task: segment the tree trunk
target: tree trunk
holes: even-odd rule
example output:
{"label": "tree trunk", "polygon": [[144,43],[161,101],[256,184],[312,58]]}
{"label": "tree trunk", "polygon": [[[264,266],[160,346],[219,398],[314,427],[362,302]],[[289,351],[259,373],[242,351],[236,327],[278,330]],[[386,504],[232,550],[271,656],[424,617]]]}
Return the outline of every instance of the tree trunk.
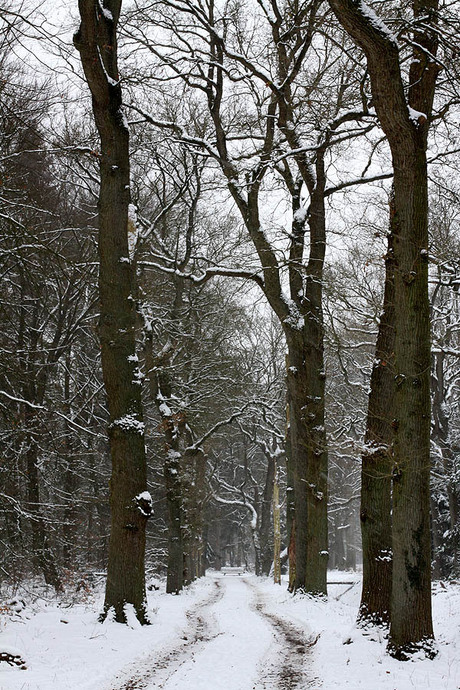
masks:
{"label": "tree trunk", "polygon": [[267,461],[267,469],[260,513],[259,537],[260,543],[260,574],[268,576],[273,562],[273,549],[270,537],[271,520],[273,500],[273,495],[276,465],[274,456],[266,455]]}
{"label": "tree trunk", "polygon": [[308,220],[310,231],[310,255],[305,271],[305,284],[304,289],[299,265],[303,243],[304,223],[298,219],[300,187],[293,195],[293,237],[299,237],[298,250],[294,239],[291,253],[290,278],[291,295],[296,296],[303,322],[292,328],[292,324],[285,325],[289,362],[287,374],[290,409],[291,447],[294,470],[294,483],[296,534],[295,541],[296,563],[295,588],[313,594],[327,594],[328,532],[327,514],[328,480],[328,459],[325,428],[324,326],[322,304],[323,271],[325,251],[325,212],[324,199],[325,179],[323,153],[318,151],[316,165],[316,186],[312,189]]}
{"label": "tree trunk", "polygon": [[204,556],[203,537],[204,525],[203,510],[205,494],[205,479],[206,457],[201,449],[189,449],[184,454],[185,481],[184,504],[184,520],[187,525],[184,536],[184,545],[185,567],[184,584],[189,584],[204,574],[204,567],[203,560]]}
{"label": "tree trunk", "polygon": [[180,454],[170,448],[164,467],[164,472],[168,518],[168,544],[167,577],[166,592],[172,594],[177,594],[182,590],[184,582],[184,556],[183,533],[182,527],[183,523],[182,490],[180,476]]}
{"label": "tree trunk", "polygon": [[[391,425],[394,415],[392,411],[394,396],[394,351],[395,331],[394,326],[395,310],[393,238],[390,231],[388,239],[388,250],[385,260],[385,284],[383,306],[379,327],[373,368],[371,376],[365,446],[362,456],[360,519],[361,523],[363,562],[363,579],[361,600],[358,619],[363,624],[371,623],[388,625],[390,621],[391,602],[392,558],[391,491],[393,429]],[[395,216],[392,202],[390,212],[391,219]]]}
{"label": "tree trunk", "polygon": [[31,516],[32,546],[33,557],[38,568],[42,571],[46,584],[50,585],[55,588],[56,592],[62,592],[63,588],[61,579],[56,564],[55,556],[50,546],[48,534],[41,508],[38,465],[38,447],[34,436],[37,431],[33,429],[35,418],[34,412],[27,410],[26,415],[26,423],[30,431],[27,438],[28,447],[26,454],[27,480],[28,509]]}
{"label": "tree trunk", "polygon": [[[324,395],[325,381],[323,347],[322,279],[325,252],[324,159],[325,151],[318,151],[316,162],[316,180],[309,174],[309,165],[299,165],[305,172],[294,181],[289,165],[285,167],[283,174],[292,199],[293,216],[289,254],[289,299],[283,293],[281,270],[275,250],[268,240],[261,226],[259,190],[272,154],[276,119],[281,130],[294,150],[298,150],[297,142],[289,134],[295,127],[292,118],[287,122],[286,114],[280,111],[290,109],[284,98],[289,101],[289,84],[275,92],[267,107],[267,126],[259,165],[247,176],[245,187],[238,179],[238,170],[228,154],[226,136],[220,110],[223,93],[223,45],[212,36],[210,43],[215,55],[216,75],[216,87],[207,86],[208,102],[216,133],[216,143],[229,190],[239,210],[258,255],[263,274],[263,281],[257,280],[283,328],[287,342],[289,362],[287,377],[289,391],[291,454],[294,479],[296,572],[293,587],[314,594],[326,594],[328,549],[327,520],[327,453],[324,420]],[[307,267],[304,262],[305,228],[307,217],[310,231],[310,253]],[[308,215],[301,203],[302,182],[309,186],[310,205]],[[279,67],[280,74],[285,71],[284,58],[280,58]],[[278,40],[278,46],[282,46],[284,41]],[[299,155],[294,159],[299,163]]]}
{"label": "tree trunk", "polygon": [[394,655],[403,658],[420,644],[429,647],[426,641],[433,638],[431,608],[430,474],[430,314],[428,296],[428,239],[427,218],[428,204],[426,158],[424,146],[399,160],[394,151],[395,173],[394,181],[396,222],[394,242],[395,270],[395,369],[396,373],[394,462],[393,477],[393,539],[394,551],[390,644]]}
{"label": "tree trunk", "polygon": [[279,484],[278,469],[275,461],[275,472],[273,490],[273,518],[274,540],[274,554],[273,559],[274,571],[274,584],[281,584],[281,531],[280,516],[279,493]]}
{"label": "tree trunk", "polygon": [[[436,577],[457,577],[460,573],[460,527],[458,523],[459,513],[459,493],[455,473],[455,455],[450,437],[450,430],[449,417],[444,404],[446,389],[444,373],[445,365],[445,352],[441,351],[434,354],[434,372],[432,390],[433,424],[432,435],[433,439],[440,449],[443,474],[446,482],[446,489],[449,511],[449,523],[442,519],[436,505],[433,512],[433,535],[435,558],[437,568]],[[446,320],[446,330],[450,332],[450,314]],[[450,333],[444,346],[450,347]],[[449,530],[449,536],[447,540],[441,536]],[[441,548],[444,554],[439,553]],[[432,495],[432,507],[434,502]],[[451,558],[446,558],[447,554]]]}
{"label": "tree trunk", "polygon": [[[291,427],[295,435],[291,440],[292,446],[296,446],[294,451],[295,463],[295,474],[296,568],[295,588],[314,594],[327,594],[328,533],[327,524],[327,453],[324,442],[324,379],[320,380],[316,373],[323,372],[322,354],[317,348],[317,343],[307,349],[307,354],[302,353],[303,376],[299,374],[299,369],[295,372],[289,372],[291,408]],[[290,361],[297,361],[291,350]]]}
{"label": "tree trunk", "polygon": [[[66,568],[75,570],[78,566],[76,562],[76,552],[75,547],[77,538],[76,525],[76,510],[77,470],[72,440],[72,432],[69,422],[65,421],[64,456],[65,467],[63,479],[64,489],[66,494],[67,504],[64,510],[63,519],[63,562]],[[66,357],[65,363],[64,384],[64,411],[67,417],[71,419],[70,394],[70,373],[72,361],[70,351]]]}
{"label": "tree trunk", "polygon": [[[286,520],[288,561],[289,571],[289,579],[288,590],[293,593],[295,586],[295,499],[294,476],[294,470],[291,446],[290,411],[289,398],[289,389],[287,389],[286,418],[285,448],[286,450]],[[286,371],[288,371],[289,364],[288,357],[286,357]]]}
{"label": "tree trunk", "polygon": [[140,379],[135,350],[135,276],[128,245],[128,220],[130,198],[129,135],[123,112],[121,87],[118,73],[116,32],[121,8],[121,0],[104,0],[103,9],[97,0],[79,0],[81,23],[73,42],[80,54],[85,76],[91,92],[94,117],[101,140],[99,214],[99,278],[100,312],[99,334],[101,347],[102,369],[110,418],[109,433],[112,467],[110,490],[111,520],[106,591],[102,619],[113,608],[117,622],[126,622],[126,605],[132,605],[140,622],[148,624],[145,595],[145,537],[146,523],[151,511],[151,501],[146,489],[146,465]]}
{"label": "tree trunk", "polygon": [[393,497],[393,570],[391,620],[389,650],[396,658],[407,659],[412,651],[423,648],[428,656],[433,654],[433,636],[431,604],[430,485],[430,313],[428,295],[428,227],[427,144],[429,122],[439,68],[435,60],[438,46],[437,0],[422,0],[413,3],[414,32],[413,53],[408,76],[408,90],[404,82],[397,40],[381,21],[375,22],[365,5],[349,0],[330,0],[331,6],[343,26],[365,53],[372,87],[373,103],[391,150],[394,175],[394,215],[392,225],[394,245],[395,291],[395,390]]}
{"label": "tree trunk", "polygon": [[164,463],[165,498],[167,507],[168,525],[167,579],[166,588],[167,593],[177,594],[183,589],[185,564],[184,559],[184,536],[183,532],[184,518],[183,475],[184,469],[181,465],[183,458],[183,449],[181,445],[181,423],[178,415],[173,413],[168,404],[171,400],[172,388],[168,366],[173,346],[163,348],[162,352],[155,358],[153,351],[153,339],[151,331],[147,331],[145,345],[146,368],[148,373],[150,388],[150,396],[157,406],[161,420],[160,427],[163,433],[166,456]]}

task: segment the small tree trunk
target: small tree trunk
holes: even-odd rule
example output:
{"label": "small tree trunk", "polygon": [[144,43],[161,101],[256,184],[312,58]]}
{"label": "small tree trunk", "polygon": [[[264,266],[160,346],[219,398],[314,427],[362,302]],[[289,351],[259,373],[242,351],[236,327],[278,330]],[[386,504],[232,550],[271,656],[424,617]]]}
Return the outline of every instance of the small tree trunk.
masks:
{"label": "small tree trunk", "polygon": [[278,469],[275,462],[275,472],[273,490],[273,515],[274,537],[274,555],[273,559],[274,569],[274,584],[281,584],[281,563],[280,559],[281,547],[281,531],[280,516],[279,493],[279,488]]}
{"label": "small tree trunk", "polygon": [[[57,569],[55,557],[50,545],[47,531],[41,510],[38,465],[38,448],[32,432],[28,439],[29,446],[26,454],[27,476],[28,495],[29,511],[31,515],[32,547],[35,562],[38,568],[42,571],[46,584],[50,585],[55,588],[56,592],[62,592],[63,588],[61,578]],[[33,419],[33,412],[31,416]]]}
{"label": "small tree trunk", "polygon": [[270,536],[271,520],[276,463],[274,457],[267,454],[267,469],[260,513],[259,535],[261,555],[260,574],[268,576],[270,571],[273,560],[273,551]]}

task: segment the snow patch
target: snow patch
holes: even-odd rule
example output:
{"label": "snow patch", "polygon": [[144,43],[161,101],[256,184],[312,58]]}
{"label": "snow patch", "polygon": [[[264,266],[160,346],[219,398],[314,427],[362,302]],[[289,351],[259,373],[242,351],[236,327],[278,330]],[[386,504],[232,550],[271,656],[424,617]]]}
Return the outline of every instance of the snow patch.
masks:
{"label": "snow patch", "polygon": [[293,217],[293,221],[296,223],[300,224],[304,224],[307,218],[307,211],[304,207],[300,207],[302,208],[297,209],[294,214]]}
{"label": "snow patch", "polygon": [[[410,120],[416,125],[420,125],[426,122],[427,118],[426,114],[420,111],[418,111],[408,106],[409,116]],[[421,251],[425,251],[427,250],[423,250]]]}
{"label": "snow patch", "polygon": [[141,421],[134,415],[127,414],[113,421],[110,426],[112,428],[119,427],[122,431],[129,432],[133,432],[141,434],[144,434],[145,430],[145,424]]}
{"label": "snow patch", "polygon": [[167,405],[168,404],[164,401],[160,403],[159,408],[160,414],[165,417],[170,417],[172,414],[171,408]]}
{"label": "snow patch", "polygon": [[99,8],[104,17],[109,21],[113,21],[113,15],[111,11],[105,7],[103,5],[100,1],[99,4]]}
{"label": "snow patch", "polygon": [[146,490],[137,495],[134,499],[135,504],[141,513],[146,517],[151,517],[153,510],[153,500],[149,491]]}

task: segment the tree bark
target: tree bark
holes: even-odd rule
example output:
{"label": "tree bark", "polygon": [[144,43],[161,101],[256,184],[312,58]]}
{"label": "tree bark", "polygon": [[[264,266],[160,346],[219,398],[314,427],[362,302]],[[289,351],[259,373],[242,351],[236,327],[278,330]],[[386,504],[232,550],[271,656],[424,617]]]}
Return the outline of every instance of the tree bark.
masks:
{"label": "tree bark", "polygon": [[132,605],[140,622],[148,623],[145,595],[145,533],[147,520],[151,511],[151,502],[146,491],[146,465],[141,390],[135,343],[135,275],[128,246],[128,218],[130,199],[129,132],[122,109],[122,94],[118,72],[116,32],[121,8],[121,0],[104,0],[103,6],[96,0],[79,0],[81,25],[73,40],[80,55],[86,79],[91,92],[94,117],[101,141],[100,167],[99,224],[98,246],[100,263],[99,280],[100,310],[99,332],[103,375],[110,417],[109,434],[112,464],[112,474],[110,487],[111,523],[106,590],[103,617],[113,608],[117,622],[126,622],[126,605]]}
{"label": "tree bark", "polygon": [[[363,583],[358,619],[362,624],[373,623],[380,625],[388,625],[390,621],[391,603],[392,560],[391,486],[392,478],[393,407],[394,393],[394,372],[395,311],[393,238],[390,230],[388,241],[388,250],[385,260],[385,282],[383,306],[380,320],[373,367],[371,376],[365,446],[362,456],[360,519],[361,523],[363,562]],[[393,205],[390,201],[391,220],[394,215]]]}

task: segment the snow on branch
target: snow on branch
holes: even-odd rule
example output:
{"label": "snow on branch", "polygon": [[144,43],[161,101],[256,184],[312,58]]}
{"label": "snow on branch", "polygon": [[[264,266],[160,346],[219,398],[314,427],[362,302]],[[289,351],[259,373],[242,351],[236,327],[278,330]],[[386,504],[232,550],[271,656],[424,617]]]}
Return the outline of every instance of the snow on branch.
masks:
{"label": "snow on branch", "polygon": [[251,529],[256,529],[258,515],[256,510],[252,504],[246,501],[246,496],[245,500],[231,499],[224,499],[217,495],[213,494],[213,499],[217,502],[223,504],[229,505],[233,505],[246,508],[252,514],[251,525]]}
{"label": "snow on branch", "polygon": [[166,273],[190,280],[197,285],[201,285],[214,277],[219,276],[247,279],[256,282],[263,290],[264,284],[263,278],[259,274],[241,269],[235,269],[224,267],[218,267],[208,268],[199,276],[190,273],[186,273],[176,268],[168,267],[158,263],[150,261],[139,261],[139,265],[145,268],[153,268]]}
{"label": "snow on branch", "polygon": [[390,30],[386,24],[380,18],[369,5],[366,4],[363,0],[359,0],[357,5],[362,15],[367,21],[370,26],[374,29],[383,37],[397,48],[398,46],[396,37]]}
{"label": "snow on branch", "polygon": [[385,172],[372,176],[355,178],[326,188],[324,194],[326,198],[337,192],[347,188],[370,183],[384,180],[393,178],[393,172]]}
{"label": "snow on branch", "polygon": [[33,409],[41,410],[46,409],[41,405],[39,405],[32,403],[25,399],[16,397],[9,394],[2,390],[0,390],[0,394],[4,396],[10,400],[17,403],[24,404]]}

